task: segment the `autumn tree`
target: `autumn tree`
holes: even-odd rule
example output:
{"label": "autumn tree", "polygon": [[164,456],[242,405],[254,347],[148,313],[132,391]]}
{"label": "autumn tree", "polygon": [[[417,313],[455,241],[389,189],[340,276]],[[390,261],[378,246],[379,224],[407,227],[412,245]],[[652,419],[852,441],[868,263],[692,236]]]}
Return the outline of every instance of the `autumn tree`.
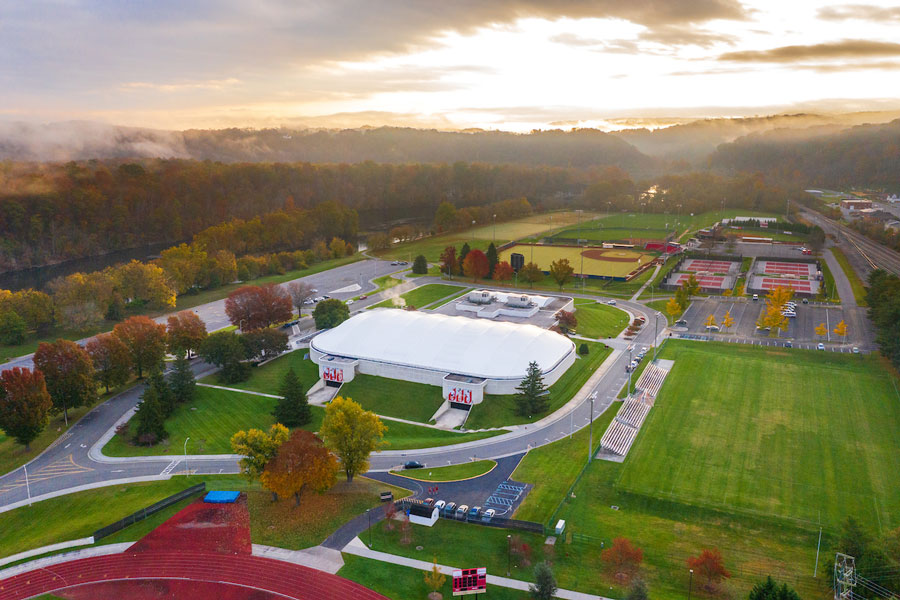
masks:
{"label": "autumn tree", "polygon": [[454,205],[450,202],[444,201],[438,207],[435,214],[434,221],[435,230],[439,233],[451,230],[456,227],[457,215],[457,211]]}
{"label": "autumn tree", "polygon": [[377,415],[372,412],[366,411],[357,403],[339,396],[326,406],[324,419],[320,431],[325,443],[338,457],[348,481],[352,481],[353,477],[368,470],[368,459],[370,454],[378,449],[387,429]]}
{"label": "autumn tree", "polygon": [[498,263],[494,269],[493,276],[492,278],[497,281],[508,281],[512,279],[514,275],[514,271],[508,261],[503,261]]}
{"label": "autumn tree", "polygon": [[734,324],[734,318],[730,315],[730,311],[726,311],[721,323],[721,326],[726,329],[730,329]]}
{"label": "autumn tree", "polygon": [[122,385],[127,382],[131,374],[131,355],[126,345],[116,336],[111,333],[98,335],[87,342],[85,348],[92,361],[97,381],[103,386],[108,394],[110,387]]}
{"label": "autumn tree", "polygon": [[207,253],[201,248],[193,244],[187,244],[183,244],[163,250],[156,262],[164,271],[178,294],[184,294],[199,282],[202,271],[207,260]]}
{"label": "autumn tree", "polygon": [[474,281],[485,278],[489,272],[489,266],[488,259],[481,250],[475,249],[469,251],[466,255],[463,261],[463,274]]}
{"label": "autumn tree", "polygon": [[337,460],[314,433],[298,429],[291,433],[290,438],[278,447],[275,457],[268,461],[260,477],[260,481],[264,487],[277,496],[285,497],[294,496],[295,506],[299,506],[301,495],[307,489],[320,493],[334,486]]}
{"label": "autumn tree", "polygon": [[113,332],[125,345],[130,353],[133,367],[136,371],[139,379],[143,378],[144,371],[153,369],[159,366],[165,358],[167,334],[165,325],[158,324],[146,316],[140,315],[128,319],[114,327]]}
{"label": "autumn tree", "polygon": [[225,301],[225,311],[231,323],[244,331],[252,331],[264,328],[276,323],[280,323],[291,319],[293,303],[291,297],[285,289],[279,285],[272,283],[259,286],[244,286],[229,294]]}
{"label": "autumn tree", "polygon": [[815,335],[822,337],[820,338],[825,338],[828,333],[828,329],[825,323],[823,322],[814,328]]}
{"label": "autumn tree", "polygon": [[36,369],[42,373],[52,400],[54,412],[63,412],[67,424],[67,409],[94,404],[97,398],[97,384],[92,360],[87,351],[73,341],[59,339],[52,343],[40,343],[32,359]]}
{"label": "autumn tree", "polygon": [[287,284],[287,289],[294,306],[297,307],[298,317],[301,313],[302,308],[307,300],[313,297],[315,288],[309,283],[305,281],[300,280],[296,281],[293,281]]}
{"label": "autumn tree", "polygon": [[458,267],[457,251],[455,246],[447,246],[442,252],[439,259],[441,264],[441,272],[447,275],[452,279],[453,274],[457,273]]}
{"label": "autumn tree", "polygon": [[687,293],[688,301],[692,297],[698,295],[700,292],[700,285],[694,273],[691,273],[688,278],[683,285]]}
{"label": "autumn tree", "polygon": [[167,317],[167,341],[168,351],[175,356],[186,355],[190,357],[192,353],[197,351],[208,335],[206,325],[194,311],[186,310]]}
{"label": "autumn tree", "polygon": [[550,276],[557,284],[561,292],[564,285],[573,279],[574,275],[574,269],[567,258],[561,258],[551,263],[550,270]]}
{"label": "autumn tree", "polygon": [[131,300],[131,304],[135,304],[155,309],[174,308],[176,300],[176,292],[164,270],[156,265],[133,260],[129,263],[112,268],[111,275],[117,290],[122,296]]}
{"label": "autumn tree", "polygon": [[198,353],[203,360],[220,368],[219,378],[226,383],[234,383],[245,380],[250,374],[250,365],[244,362],[248,357],[247,348],[238,335],[233,332],[217,332],[208,336],[201,345]]}
{"label": "autumn tree", "polygon": [[643,558],[643,551],[626,538],[619,537],[614,539],[612,545],[602,551],[601,556],[607,575],[619,583],[627,584],[638,574]]}
{"label": "autumn tree", "polygon": [[436,562],[436,556],[433,560],[432,570],[424,572],[424,579],[426,586],[432,591],[429,595],[429,599],[434,600],[438,600],[441,596],[440,592],[446,580],[446,576],[441,572]]}
{"label": "autumn tree", "polygon": [[329,250],[332,258],[340,258],[344,256],[348,247],[345,241],[337,237],[334,237],[329,244]]}
{"label": "autumn tree", "polygon": [[26,368],[15,367],[0,372],[0,429],[25,447],[26,452],[30,451],[30,444],[43,430],[49,420],[49,413],[53,405],[45,384],[44,378],[40,371],[33,371]]}
{"label": "autumn tree", "polygon": [[543,280],[544,274],[540,268],[534,262],[529,262],[521,268],[519,273],[522,278],[529,283],[532,289],[535,283],[538,283]]}
{"label": "autumn tree", "polygon": [[27,325],[24,319],[17,313],[11,310],[0,313],[0,343],[8,345],[18,345],[23,343],[25,339],[27,331]]}
{"label": "autumn tree", "polygon": [[734,289],[733,296],[737,297],[741,297],[743,296],[745,291],[745,287],[744,284],[738,284]]}
{"label": "autumn tree", "polygon": [[333,298],[321,301],[317,304],[313,312],[313,317],[317,329],[323,329],[335,327],[349,318],[349,308],[343,301]]}
{"label": "autumn tree", "polygon": [[51,281],[49,285],[56,310],[56,320],[62,325],[77,330],[83,330],[101,323],[106,313],[114,293],[114,282],[107,271],[88,274],[76,273]]}
{"label": "autumn tree", "polygon": [[666,313],[673,319],[682,313],[683,309],[676,298],[673,297],[668,300],[665,307]]}
{"label": "autumn tree", "polygon": [[246,356],[251,359],[256,360],[266,360],[285,352],[289,349],[288,338],[288,334],[283,330],[267,328],[248,332],[238,337],[246,349]]}
{"label": "autumn tree", "polygon": [[549,404],[549,394],[543,381],[542,374],[539,366],[536,361],[531,361],[529,365],[525,376],[520,384],[517,388],[516,399],[516,405],[517,413],[521,416],[528,416],[544,412],[547,408]]}
{"label": "autumn tree", "polygon": [[848,332],[848,327],[844,320],[841,320],[836,326],[833,331],[834,333],[842,338],[842,342],[846,342],[846,336]]}
{"label": "autumn tree", "polygon": [[423,275],[427,274],[428,270],[428,262],[425,256],[420,254],[421,255],[417,255],[413,262],[412,269],[412,273],[416,274]]}
{"label": "autumn tree", "polygon": [[279,392],[281,397],[277,402],[272,414],[277,422],[290,427],[297,427],[308,424],[313,419],[304,386],[292,367],[283,376]]}
{"label": "autumn tree", "polygon": [[288,428],[277,422],[269,428],[268,432],[253,428],[246,431],[242,430],[235,433],[229,441],[233,452],[243,457],[240,461],[241,473],[249,479],[254,480],[260,477],[269,461],[276,456],[278,449],[290,436]]}
{"label": "autumn tree", "polygon": [[377,251],[384,250],[390,247],[392,242],[389,236],[383,233],[370,234],[366,241],[366,245],[370,250]]}
{"label": "autumn tree", "polygon": [[568,333],[575,330],[577,326],[577,320],[574,311],[559,310],[556,315],[557,321],[557,325],[563,333]]}
{"label": "autumn tree", "polygon": [[710,314],[705,321],[706,328],[709,329],[716,327],[717,327],[717,323],[714,314]]}
{"label": "autumn tree", "polygon": [[722,580],[732,577],[730,573],[724,566],[722,556],[718,549],[703,549],[700,555],[688,558],[687,563],[688,568],[693,570],[696,575],[703,581],[703,587],[708,591],[713,592]]}

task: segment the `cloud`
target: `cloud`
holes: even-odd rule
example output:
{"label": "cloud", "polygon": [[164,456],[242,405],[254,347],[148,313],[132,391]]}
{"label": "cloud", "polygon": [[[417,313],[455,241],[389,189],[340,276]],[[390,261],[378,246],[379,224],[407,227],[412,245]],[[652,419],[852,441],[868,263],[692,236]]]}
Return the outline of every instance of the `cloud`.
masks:
{"label": "cloud", "polygon": [[127,82],[121,85],[119,89],[128,90],[153,90],[167,92],[175,92],[197,90],[222,90],[240,83],[240,79],[232,78],[227,79],[172,83],[158,83],[139,81],[131,82]]}
{"label": "cloud", "polygon": [[731,52],[723,54],[718,57],[719,61],[740,62],[788,63],[807,60],[826,60],[877,57],[900,56],[900,43],[884,42],[861,40],[844,40],[837,42],[833,42],[810,45],[797,45],[778,47],[765,50],[752,50]]}
{"label": "cloud", "polygon": [[818,12],[818,18],[825,20],[837,21],[850,20],[861,20],[878,22],[893,21],[900,21],[900,7],[882,7],[870,5],[858,4],[848,4],[821,8]]}
{"label": "cloud", "polygon": [[869,70],[881,70],[890,71],[900,69],[900,63],[896,62],[878,61],[861,63],[857,62],[851,63],[827,64],[802,65],[797,67],[806,70],[810,70],[823,73]]}
{"label": "cloud", "polygon": [[639,39],[669,46],[686,46],[690,45],[707,48],[720,43],[732,44],[736,41],[735,37],[727,34],[717,33],[693,27],[673,25],[665,25],[644,31],[639,35]]}

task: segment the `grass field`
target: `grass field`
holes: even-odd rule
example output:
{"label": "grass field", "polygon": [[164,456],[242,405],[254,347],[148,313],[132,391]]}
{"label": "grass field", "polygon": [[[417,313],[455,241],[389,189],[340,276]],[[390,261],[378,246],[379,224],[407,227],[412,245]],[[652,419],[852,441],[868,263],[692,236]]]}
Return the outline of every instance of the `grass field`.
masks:
{"label": "grass field", "polygon": [[845,275],[848,279],[852,289],[854,298],[859,306],[868,306],[867,301],[867,294],[865,284],[850,264],[846,256],[839,247],[835,246],[831,248],[832,254],[840,265]]}
{"label": "grass field", "polygon": [[426,423],[430,421],[432,416],[443,403],[441,387],[362,374],[357,374],[353,380],[343,385],[340,394],[357,402],[365,409],[377,414]]}
{"label": "grass field", "polygon": [[609,227],[571,228],[552,235],[553,243],[563,243],[562,240],[575,240],[582,239],[590,242],[613,241],[627,241],[633,243],[650,240],[664,240],[672,230],[653,228],[607,226]]}
{"label": "grass field", "polygon": [[439,482],[446,482],[472,478],[482,475],[490,471],[496,466],[496,462],[492,460],[480,460],[451,466],[432,468],[426,468],[413,470],[391,471],[392,474],[420,481]]}
{"label": "grass field", "polygon": [[[26,451],[24,447],[0,430],[0,473],[7,473],[27,463],[41,453],[61,435],[67,430],[63,414],[51,416],[49,423],[34,441],[30,445],[30,450]],[[88,412],[90,407],[81,407],[69,411],[69,427],[73,426],[82,416]]]}
{"label": "grass field", "polygon": [[667,318],[668,325],[672,325],[679,316],[672,316],[667,313],[666,306],[669,300],[666,299],[662,300],[655,300],[644,303],[648,308],[656,310],[662,313]]}
{"label": "grass field", "polygon": [[[616,486],[621,490],[662,499],[754,515],[769,515],[800,523],[821,523],[834,527],[850,514],[879,532],[900,526],[900,458],[894,441],[900,437],[900,396],[875,355],[835,355],[798,350],[787,352],[725,344],[697,344],[676,341],[663,348],[661,357],[675,359],[675,366],[624,465]],[[850,488],[840,482],[853,482]]]}
{"label": "grass field", "polygon": [[426,306],[453,294],[460,292],[459,286],[443,284],[427,284],[395,297],[386,300],[371,307],[372,308],[389,307],[402,307],[411,306],[417,308],[422,308]]}
{"label": "grass field", "polygon": [[219,382],[217,374],[205,376],[200,382],[216,385],[273,394],[278,394],[284,374],[292,367],[307,390],[315,384],[319,378],[318,366],[306,357],[309,353],[308,349],[300,349],[283,355],[264,365],[251,369],[251,376],[245,381],[232,384]]}
{"label": "grass field", "polygon": [[473,407],[465,425],[466,429],[478,429],[534,422],[560,408],[575,395],[611,352],[604,344],[596,342],[583,342],[588,345],[590,352],[587,356],[580,356],[570,368],[549,388],[550,396],[550,407],[546,413],[524,417],[516,415],[516,395],[487,395],[483,402]]}
{"label": "grass field", "polygon": [[577,330],[579,335],[595,339],[616,337],[628,324],[628,315],[624,311],[592,300],[575,299],[575,314],[577,321]]}
{"label": "grass field", "polygon": [[[624,277],[642,264],[645,264],[655,258],[655,254],[638,251],[614,249],[586,248],[567,246],[521,245],[517,244],[500,252],[500,261],[509,261],[511,253],[519,253],[524,255],[526,263],[533,262],[539,266],[543,272],[548,272],[553,261],[566,258],[577,274],[582,272],[586,275],[612,277]],[[589,256],[593,253],[603,253],[603,258],[593,258]]]}

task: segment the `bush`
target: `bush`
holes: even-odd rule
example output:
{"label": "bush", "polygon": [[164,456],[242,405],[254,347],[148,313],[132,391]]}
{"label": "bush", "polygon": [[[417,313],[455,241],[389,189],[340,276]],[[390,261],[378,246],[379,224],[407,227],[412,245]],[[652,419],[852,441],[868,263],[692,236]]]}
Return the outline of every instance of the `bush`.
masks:
{"label": "bush", "polygon": [[588,355],[589,353],[589,348],[587,344],[585,343],[581,343],[578,349],[578,353],[583,356]]}

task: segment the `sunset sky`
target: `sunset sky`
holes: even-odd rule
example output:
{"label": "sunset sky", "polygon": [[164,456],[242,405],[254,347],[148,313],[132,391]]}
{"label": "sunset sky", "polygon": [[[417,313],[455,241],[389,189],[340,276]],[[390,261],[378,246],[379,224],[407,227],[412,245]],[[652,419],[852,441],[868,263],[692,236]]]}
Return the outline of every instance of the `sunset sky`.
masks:
{"label": "sunset sky", "polygon": [[160,0],[156,2],[59,0],[2,3],[0,16],[0,119],[38,121],[81,119],[160,128],[221,127],[409,125],[452,129],[475,127],[521,131],[537,128],[585,126],[616,128],[653,119],[663,123],[686,117],[739,116],[801,110],[838,111],[900,108],[900,6],[805,1],[667,0],[602,0],[598,2],[509,0],[402,1],[388,0],[315,1],[229,0],[218,2]]}

